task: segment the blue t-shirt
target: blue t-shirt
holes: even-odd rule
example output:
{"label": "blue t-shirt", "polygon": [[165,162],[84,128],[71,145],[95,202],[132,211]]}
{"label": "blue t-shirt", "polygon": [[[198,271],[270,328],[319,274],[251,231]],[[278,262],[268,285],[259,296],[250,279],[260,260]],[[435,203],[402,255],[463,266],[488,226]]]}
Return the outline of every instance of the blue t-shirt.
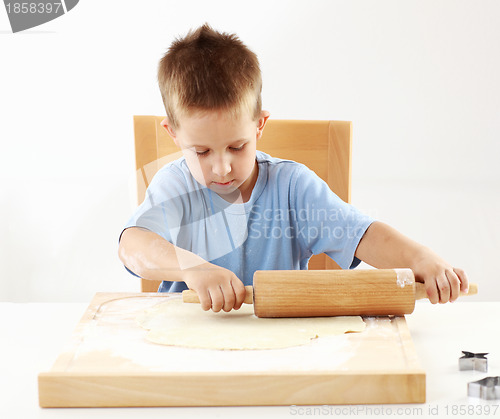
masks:
{"label": "blue t-shirt", "polygon": [[[360,240],[373,219],[343,201],[312,171],[300,163],[271,157],[257,150],[256,157],[259,171],[257,180],[248,202],[231,204],[214,192],[198,183],[190,173],[184,158],[172,162],[161,168],[151,181],[145,198],[125,227],[139,226],[148,229],[158,234],[173,244],[196,254],[205,260],[234,272],[245,285],[252,285],[255,270],[305,270],[312,254],[326,253],[343,269],[356,267],[360,262],[354,255]],[[187,288],[185,283],[164,281],[158,290],[165,292],[179,292]]]}

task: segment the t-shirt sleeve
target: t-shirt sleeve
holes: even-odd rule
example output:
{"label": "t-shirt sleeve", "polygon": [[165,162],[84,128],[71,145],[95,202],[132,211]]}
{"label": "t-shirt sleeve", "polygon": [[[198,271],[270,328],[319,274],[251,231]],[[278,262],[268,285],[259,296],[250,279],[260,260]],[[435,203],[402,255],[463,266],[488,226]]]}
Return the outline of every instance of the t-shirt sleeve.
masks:
{"label": "t-shirt sleeve", "polygon": [[183,199],[186,195],[186,191],[182,186],[183,184],[178,173],[174,169],[164,168],[165,169],[157,173],[146,190],[145,199],[141,205],[137,208],[126,224],[122,232],[129,227],[139,227],[147,229],[159,235],[171,243],[175,242],[175,233],[179,229],[170,227],[181,225],[183,214]]}
{"label": "t-shirt sleeve", "polygon": [[314,254],[326,253],[330,257],[343,269],[356,267],[360,262],[354,255],[360,240],[374,219],[364,214],[352,205],[346,203],[337,196],[322,179],[311,170],[301,165],[292,181],[291,190],[291,203],[294,208],[297,226],[297,236],[304,251]]}

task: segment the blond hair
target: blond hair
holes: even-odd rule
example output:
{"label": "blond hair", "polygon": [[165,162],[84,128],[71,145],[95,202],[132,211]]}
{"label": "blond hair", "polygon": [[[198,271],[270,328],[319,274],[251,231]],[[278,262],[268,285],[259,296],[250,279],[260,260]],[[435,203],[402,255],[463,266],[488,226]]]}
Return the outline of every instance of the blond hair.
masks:
{"label": "blond hair", "polygon": [[260,117],[262,106],[261,94],[262,82],[258,59],[256,55],[244,45],[236,35],[217,32],[206,24],[194,31],[190,31],[185,37],[176,39],[159,62],[158,71],[158,81],[163,101],[170,124],[174,129],[178,127],[180,115],[187,115],[197,112],[217,110],[230,111],[235,116],[240,115],[243,110],[248,110],[251,116],[256,120]]}

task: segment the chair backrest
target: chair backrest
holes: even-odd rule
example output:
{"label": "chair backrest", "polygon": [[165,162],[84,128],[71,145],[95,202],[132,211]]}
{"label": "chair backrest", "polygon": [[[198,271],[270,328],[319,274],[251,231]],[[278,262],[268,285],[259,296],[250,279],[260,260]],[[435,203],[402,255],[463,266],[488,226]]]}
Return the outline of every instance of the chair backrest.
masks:
{"label": "chair backrest", "polygon": [[[257,143],[258,149],[274,157],[293,160],[304,164],[317,173],[341,199],[350,203],[351,175],[352,126],[350,121],[271,120],[267,122],[262,138]],[[163,116],[153,116],[135,115],[134,120],[135,146],[136,158],[138,202],[143,202],[146,189],[155,173],[165,164],[183,156],[162,125]],[[309,269],[339,269],[338,265],[331,259],[322,253],[312,257],[309,263]],[[157,281],[142,280],[142,291],[156,291],[158,287]]]}

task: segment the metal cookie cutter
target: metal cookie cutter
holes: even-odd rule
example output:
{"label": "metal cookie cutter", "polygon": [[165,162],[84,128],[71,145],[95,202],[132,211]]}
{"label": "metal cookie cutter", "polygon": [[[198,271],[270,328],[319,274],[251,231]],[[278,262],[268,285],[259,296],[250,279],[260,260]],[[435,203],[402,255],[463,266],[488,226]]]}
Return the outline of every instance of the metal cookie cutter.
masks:
{"label": "metal cookie cutter", "polygon": [[500,376],[494,377],[487,377],[478,381],[468,383],[468,396],[475,397],[487,400],[495,400],[500,399]]}
{"label": "metal cookie cutter", "polygon": [[487,358],[485,357],[489,353],[475,353],[464,351],[461,352],[465,355],[459,358],[459,370],[474,370],[483,372],[487,372],[488,366]]}

